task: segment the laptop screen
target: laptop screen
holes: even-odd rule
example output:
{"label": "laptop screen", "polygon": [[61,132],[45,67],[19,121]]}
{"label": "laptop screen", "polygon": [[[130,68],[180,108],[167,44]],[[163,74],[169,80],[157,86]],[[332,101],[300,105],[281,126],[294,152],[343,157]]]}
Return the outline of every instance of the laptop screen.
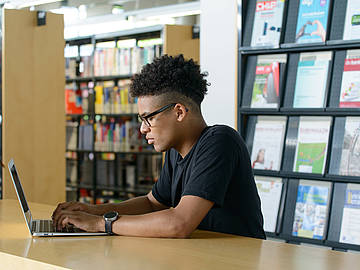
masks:
{"label": "laptop screen", "polygon": [[25,197],[20,181],[15,165],[16,164],[13,164],[10,169],[11,174],[16,187],[17,192],[19,197],[20,202],[25,213],[29,210],[29,208],[26,200]]}

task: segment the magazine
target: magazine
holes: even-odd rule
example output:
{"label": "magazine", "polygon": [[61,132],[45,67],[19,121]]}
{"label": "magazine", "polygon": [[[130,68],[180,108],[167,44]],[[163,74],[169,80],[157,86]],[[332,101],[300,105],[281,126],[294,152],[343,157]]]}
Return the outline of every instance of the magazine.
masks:
{"label": "magazine", "polygon": [[280,99],[280,79],[281,65],[286,63],[286,54],[279,55],[261,55],[257,57],[256,73],[254,82],[252,98],[251,103],[251,108],[278,108]]}
{"label": "magazine", "polygon": [[340,237],[339,242],[351,244],[360,245],[360,184],[347,184],[343,214],[341,225]]}
{"label": "magazine", "polygon": [[293,236],[317,239],[324,239],[325,230],[328,216],[328,212],[329,198],[331,183],[320,181],[313,181],[301,180],[298,187],[296,204],[294,218],[292,234]]}
{"label": "magazine", "polygon": [[360,176],[360,117],[346,117],[345,129],[344,138],[342,149],[339,174],[341,175]]}
{"label": "magazine", "polygon": [[282,153],[286,123],[286,117],[284,116],[279,117],[263,116],[259,116],[255,127],[255,131],[251,156],[252,168],[256,169],[269,170],[278,170],[280,169]]}
{"label": "magazine", "polygon": [[279,45],[282,24],[283,18],[284,4],[285,0],[257,0],[253,28],[251,43],[251,46],[275,46]]}
{"label": "magazine", "polygon": [[298,136],[296,148],[293,171],[297,172],[314,173],[323,174],[325,167],[331,121],[331,117],[300,117],[300,120],[298,132]]}
{"label": "magazine", "polygon": [[342,77],[341,91],[340,96],[339,107],[360,107],[360,50],[348,50],[346,56],[344,64],[344,71]]}
{"label": "magazine", "polygon": [[332,58],[332,52],[318,52],[314,53],[301,53],[298,65],[294,96],[293,107],[296,108],[319,108],[324,107],[328,77],[329,64]]}
{"label": "magazine", "polygon": [[283,184],[281,178],[263,177],[259,176],[255,176],[255,180],[258,192],[260,197],[261,203],[261,210],[264,216],[264,230],[267,232],[275,232],[276,228],[277,220]]}
{"label": "magazine", "polygon": [[296,31],[295,43],[306,43],[321,42],[325,42],[326,38],[327,24],[328,19],[329,9],[330,0],[299,0],[299,6],[298,17]]}
{"label": "magazine", "polygon": [[347,0],[347,6],[345,19],[344,28],[343,39],[346,40],[360,39],[360,2],[357,0]]}

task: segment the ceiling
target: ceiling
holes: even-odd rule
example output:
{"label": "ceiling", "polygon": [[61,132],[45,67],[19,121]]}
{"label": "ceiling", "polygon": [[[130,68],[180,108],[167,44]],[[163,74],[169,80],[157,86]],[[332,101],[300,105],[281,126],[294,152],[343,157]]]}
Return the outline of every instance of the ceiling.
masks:
{"label": "ceiling", "polygon": [[38,10],[47,11],[64,14],[65,30],[65,37],[69,38],[107,32],[117,31],[140,27],[144,27],[157,24],[199,24],[200,4],[200,0],[139,0],[72,0],[0,0],[0,2],[5,8]]}
{"label": "ceiling", "polygon": [[47,11],[66,7],[73,8],[85,7],[87,13],[87,17],[98,16],[112,13],[113,8],[118,8],[125,12],[130,11],[173,5],[179,4],[187,2],[192,2],[195,0],[95,0],[97,1],[91,0],[46,0],[2,0],[0,3],[5,4],[5,7],[12,8],[31,8],[37,10],[42,10]]}

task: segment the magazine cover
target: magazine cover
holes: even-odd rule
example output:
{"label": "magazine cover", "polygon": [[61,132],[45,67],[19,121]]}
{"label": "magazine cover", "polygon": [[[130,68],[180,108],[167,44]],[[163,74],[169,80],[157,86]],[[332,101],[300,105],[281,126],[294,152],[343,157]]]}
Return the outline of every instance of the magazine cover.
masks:
{"label": "magazine cover", "polygon": [[345,201],[341,226],[340,237],[339,242],[351,244],[360,245],[360,184],[348,184],[346,191]]}
{"label": "magazine cover", "polygon": [[256,5],[253,28],[251,43],[251,46],[275,46],[279,45],[283,16],[284,6],[285,0],[257,0]]}
{"label": "magazine cover", "polygon": [[286,117],[259,117],[255,127],[255,131],[251,156],[252,168],[256,169],[269,170],[278,170],[280,169],[282,153],[286,123]]}
{"label": "magazine cover", "polygon": [[325,167],[329,136],[330,127],[331,121],[331,117],[301,117],[299,125],[298,138],[296,148],[294,163],[294,167],[293,171],[297,172],[314,173],[323,174]]}
{"label": "magazine cover", "polygon": [[344,138],[341,157],[340,169],[339,174],[342,175],[356,176],[360,176],[360,117],[346,117],[345,129]]}
{"label": "magazine cover", "polygon": [[348,0],[347,3],[346,15],[345,17],[344,30],[343,39],[346,40],[360,39],[360,2],[357,0]]}
{"label": "magazine cover", "polygon": [[297,195],[296,205],[294,219],[292,234],[293,236],[317,239],[323,239],[327,222],[329,197],[331,184],[328,182],[312,181],[300,180]]}
{"label": "magazine cover", "polygon": [[339,107],[360,107],[360,50],[348,50],[344,64],[344,69],[342,79]]}
{"label": "magazine cover", "polygon": [[276,228],[277,220],[283,184],[281,178],[263,177],[259,176],[255,176],[255,180],[258,192],[260,197],[261,203],[261,210],[264,216],[264,230],[267,232],[275,232]]}
{"label": "magazine cover", "polygon": [[329,9],[330,0],[299,0],[299,6],[298,17],[296,31],[295,43],[304,43],[325,42],[326,38],[327,25]]}
{"label": "magazine cover", "polygon": [[278,108],[280,100],[280,65],[286,63],[286,54],[280,55],[274,55],[258,56],[257,60],[256,73],[254,82],[253,91],[251,102],[251,108]]}
{"label": "magazine cover", "polygon": [[324,107],[328,75],[329,65],[332,58],[332,52],[319,52],[315,53],[301,53],[298,65],[294,96],[293,107],[296,108],[319,108]]}

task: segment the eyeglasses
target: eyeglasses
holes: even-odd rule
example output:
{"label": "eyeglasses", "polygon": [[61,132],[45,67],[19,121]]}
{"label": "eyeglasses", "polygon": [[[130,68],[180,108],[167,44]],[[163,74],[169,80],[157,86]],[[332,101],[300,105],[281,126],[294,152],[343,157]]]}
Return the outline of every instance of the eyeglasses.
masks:
{"label": "eyeglasses", "polygon": [[146,126],[151,127],[151,125],[148,119],[168,109],[176,105],[178,103],[173,103],[169,104],[145,116],[138,115],[138,119],[140,123],[144,123]]}

